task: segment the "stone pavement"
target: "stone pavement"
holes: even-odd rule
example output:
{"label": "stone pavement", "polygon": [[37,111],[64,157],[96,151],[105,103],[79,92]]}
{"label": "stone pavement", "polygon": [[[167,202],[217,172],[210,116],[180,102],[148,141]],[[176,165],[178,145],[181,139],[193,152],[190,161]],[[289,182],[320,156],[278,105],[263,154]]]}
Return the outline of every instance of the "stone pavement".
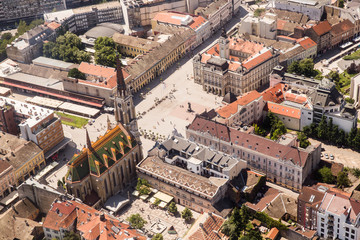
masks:
{"label": "stone pavement", "polygon": [[[121,220],[125,220],[133,214],[140,214],[143,219],[147,221],[147,223],[144,227],[147,231],[151,229],[151,225],[159,221],[160,219],[160,223],[166,226],[166,228],[162,234],[165,240],[172,240],[178,237],[183,237],[193,224],[186,224],[179,214],[176,216],[172,216],[168,214],[166,210],[155,208],[150,208],[151,203],[147,203],[140,199],[135,199],[131,204],[131,205],[124,210],[120,211],[116,216]],[[171,226],[175,227],[177,234],[169,234],[167,229]],[[198,217],[202,214],[192,211],[193,215],[193,221],[194,223]],[[183,206],[177,205],[179,213],[185,208]]]}

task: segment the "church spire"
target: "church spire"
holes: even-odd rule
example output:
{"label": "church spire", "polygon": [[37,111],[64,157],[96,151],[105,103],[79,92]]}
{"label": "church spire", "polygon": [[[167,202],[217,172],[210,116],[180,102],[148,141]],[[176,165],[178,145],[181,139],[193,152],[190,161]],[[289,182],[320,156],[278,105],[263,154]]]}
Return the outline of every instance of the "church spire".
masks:
{"label": "church spire", "polygon": [[119,54],[117,54],[116,58],[116,62],[117,80],[117,90],[120,95],[120,96],[124,96],[126,92],[126,86],[122,70]]}
{"label": "church spire", "polygon": [[87,148],[90,150],[92,150],[91,140],[90,139],[87,128],[86,131],[86,140]]}

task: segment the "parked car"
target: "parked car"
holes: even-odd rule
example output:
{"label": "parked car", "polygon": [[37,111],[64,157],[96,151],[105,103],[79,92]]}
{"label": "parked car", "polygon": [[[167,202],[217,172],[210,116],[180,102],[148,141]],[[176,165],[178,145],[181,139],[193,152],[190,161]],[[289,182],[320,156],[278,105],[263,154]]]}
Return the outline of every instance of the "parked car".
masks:
{"label": "parked car", "polygon": [[329,155],[326,153],[324,154],[326,159],[329,159]]}
{"label": "parked car", "polygon": [[334,160],[334,157],[331,153],[330,155],[330,159],[333,160]]}

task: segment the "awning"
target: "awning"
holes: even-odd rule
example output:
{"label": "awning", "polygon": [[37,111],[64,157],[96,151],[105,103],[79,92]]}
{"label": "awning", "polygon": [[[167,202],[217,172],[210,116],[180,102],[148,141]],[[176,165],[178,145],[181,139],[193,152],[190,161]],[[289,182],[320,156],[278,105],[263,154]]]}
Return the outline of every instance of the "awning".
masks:
{"label": "awning", "polygon": [[134,191],[133,191],[132,195],[136,197],[138,197],[140,193],[138,193],[140,192],[136,190]]}
{"label": "awning", "polygon": [[149,195],[141,195],[140,198],[141,199],[145,201],[149,198]]}
{"label": "awning", "polygon": [[119,194],[116,195],[111,197],[105,202],[104,207],[110,211],[114,212],[115,213],[121,209],[125,206],[130,202],[128,199],[123,196],[122,196]]}
{"label": "awning", "polygon": [[166,207],[168,203],[161,201],[161,202],[158,206],[162,208],[165,208]]}
{"label": "awning", "polygon": [[151,197],[149,201],[150,201],[150,203],[154,204],[156,200],[156,198],[155,197]]}
{"label": "awning", "polygon": [[157,198],[162,201],[166,203],[166,204],[172,201],[173,199],[173,197],[167,194],[163,193],[159,191],[160,192],[157,192],[154,196],[154,198]]}
{"label": "awning", "polygon": [[64,139],[48,151],[45,154],[45,159],[48,159],[49,158],[61,149],[65,147],[70,141],[73,141],[70,138],[64,137]]}
{"label": "awning", "polygon": [[19,195],[17,191],[14,191],[12,192],[7,196],[0,201],[0,203],[6,206],[7,206],[12,203],[15,199],[17,199]]}

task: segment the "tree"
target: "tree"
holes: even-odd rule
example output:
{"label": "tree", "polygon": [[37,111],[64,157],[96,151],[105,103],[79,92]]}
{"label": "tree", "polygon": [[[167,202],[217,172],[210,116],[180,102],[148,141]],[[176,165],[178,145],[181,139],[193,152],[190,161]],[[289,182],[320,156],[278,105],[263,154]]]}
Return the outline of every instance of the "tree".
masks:
{"label": "tree", "polygon": [[95,53],[95,62],[102,65],[112,67],[116,67],[116,58],[117,46],[113,39],[108,37],[99,37],[95,42],[95,44],[94,48],[96,52]]}
{"label": "tree", "polygon": [[263,239],[261,235],[261,233],[256,227],[255,229],[251,229],[246,235],[241,237],[240,240],[261,240]]}
{"label": "tree", "polygon": [[7,40],[7,41],[11,39],[13,37],[11,33],[10,32],[6,32],[1,35],[1,40]]}
{"label": "tree", "polygon": [[325,166],[321,168],[318,172],[322,182],[328,183],[330,184],[334,182],[334,178],[331,172],[331,169]]}
{"label": "tree", "polygon": [[191,210],[186,207],[185,208],[181,213],[181,217],[184,219],[186,220],[184,221],[189,221],[192,217],[193,216]]}
{"label": "tree", "polygon": [[344,8],[344,0],[339,0],[338,7],[340,8]]}
{"label": "tree", "polygon": [[79,234],[75,233],[72,231],[70,232],[65,233],[65,235],[63,239],[64,240],[81,240],[81,238]]}
{"label": "tree", "polygon": [[297,134],[301,149],[302,148],[307,148],[310,144],[310,143],[307,136],[302,132],[300,132]]}
{"label": "tree", "polygon": [[157,198],[156,198],[154,202],[154,205],[158,206],[161,202],[161,200]]}
{"label": "tree", "polygon": [[177,213],[178,210],[175,202],[171,202],[168,208],[168,210],[169,212],[174,214]]}
{"label": "tree", "polygon": [[161,233],[159,233],[155,234],[152,238],[152,240],[163,240],[163,237]]}
{"label": "tree", "polygon": [[301,68],[300,70],[299,62],[297,61],[295,61],[291,63],[288,67],[287,71],[290,73],[300,74],[301,72]]}
{"label": "tree", "polygon": [[317,136],[318,138],[323,140],[326,139],[327,135],[327,127],[326,116],[322,116],[322,118],[317,128]]}
{"label": "tree", "polygon": [[266,131],[262,128],[256,124],[253,124],[255,134],[262,136],[265,136],[266,135]]}
{"label": "tree", "polygon": [[345,98],[345,100],[347,103],[354,104],[355,102],[355,100],[349,97]]}
{"label": "tree", "polygon": [[334,71],[331,71],[328,75],[327,77],[332,80],[332,81],[336,83],[339,82],[340,78],[340,74],[339,76],[338,72]]}
{"label": "tree", "polygon": [[336,185],[341,188],[348,187],[349,187],[351,183],[348,177],[348,173],[344,171],[341,172],[340,171],[337,177],[337,183]]}
{"label": "tree", "polygon": [[68,77],[72,77],[73,78],[86,80],[86,78],[85,74],[80,71],[76,68],[73,68],[69,71],[68,76]]}
{"label": "tree", "polygon": [[140,229],[142,229],[147,222],[147,221],[144,220],[140,215],[141,214],[133,214],[128,218],[127,219],[127,220],[133,228]]}

